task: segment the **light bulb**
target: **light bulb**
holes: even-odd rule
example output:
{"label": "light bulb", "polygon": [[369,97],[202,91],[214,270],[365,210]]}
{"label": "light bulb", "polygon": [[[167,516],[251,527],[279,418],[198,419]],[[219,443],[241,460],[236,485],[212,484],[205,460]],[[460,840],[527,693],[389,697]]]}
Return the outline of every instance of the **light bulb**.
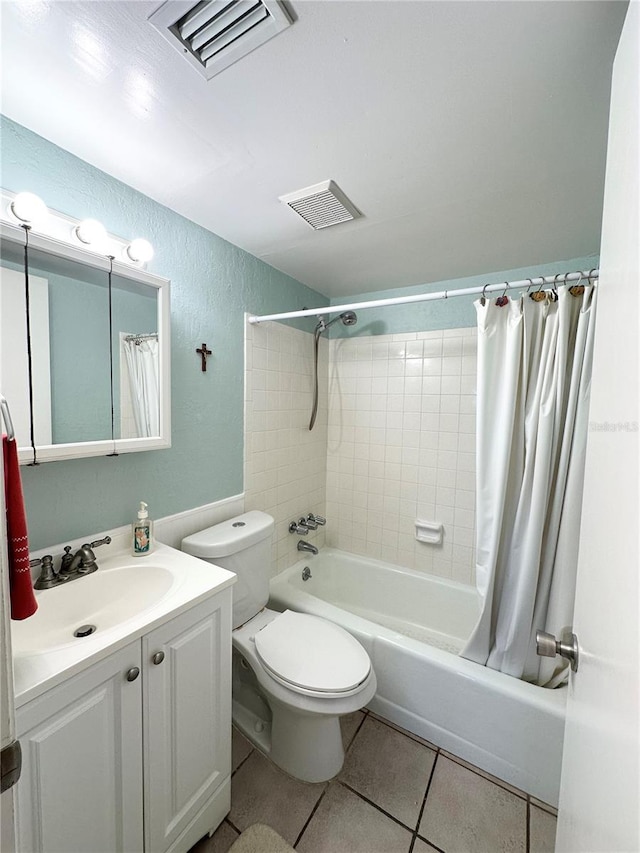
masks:
{"label": "light bulb", "polygon": [[140,238],[136,238],[126,247],[126,253],[129,259],[137,263],[147,263],[153,256],[153,248],[147,240]]}
{"label": "light bulb", "polygon": [[108,235],[104,226],[96,220],[92,219],[82,220],[75,228],[74,231],[78,239],[83,243],[89,246],[95,251],[101,251],[107,248]]}
{"label": "light bulb", "polygon": [[37,195],[29,192],[22,192],[17,194],[10,204],[10,210],[17,219],[26,224],[32,225],[46,219],[48,212],[46,205]]}

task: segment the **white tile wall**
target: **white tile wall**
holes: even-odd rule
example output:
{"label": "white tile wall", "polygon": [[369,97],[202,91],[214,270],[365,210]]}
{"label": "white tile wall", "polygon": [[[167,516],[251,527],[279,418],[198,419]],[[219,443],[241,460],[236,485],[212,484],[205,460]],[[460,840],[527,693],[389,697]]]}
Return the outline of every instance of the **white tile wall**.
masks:
{"label": "white tile wall", "polygon": [[[476,332],[475,328],[320,341],[320,405],[315,429],[308,431],[312,397],[313,336],[274,322],[251,326],[247,323],[245,394],[245,508],[266,510],[277,520],[273,556],[274,574],[298,560],[297,537],[288,533],[288,522],[310,511],[328,517],[327,526],[304,538],[320,547],[324,543],[350,551],[473,584],[475,528],[475,416]],[[444,541],[439,547],[415,540],[416,518],[444,523]]]}
{"label": "white tile wall", "polygon": [[[260,509],[275,517],[276,531],[274,538],[272,571],[274,575],[302,557],[295,547],[299,537],[288,532],[289,523],[310,512],[324,516],[326,489],[328,341],[324,338],[320,340],[319,363],[319,405],[316,423],[312,432],[308,430],[312,403],[313,373],[313,336],[279,323],[269,322],[253,326],[245,322],[245,510]],[[324,527],[302,538],[320,547],[324,544]]]}
{"label": "white tile wall", "polygon": [[[332,340],[330,344],[329,409],[327,447],[327,544],[467,583],[473,583],[475,528],[475,431],[476,329],[465,328],[442,331]],[[422,544],[415,539],[415,518],[444,523],[443,545]]]}

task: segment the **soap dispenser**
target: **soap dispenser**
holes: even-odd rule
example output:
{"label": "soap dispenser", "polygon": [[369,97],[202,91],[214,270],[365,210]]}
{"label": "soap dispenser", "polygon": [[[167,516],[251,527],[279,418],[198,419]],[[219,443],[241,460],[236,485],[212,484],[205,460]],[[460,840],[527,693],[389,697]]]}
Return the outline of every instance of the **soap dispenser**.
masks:
{"label": "soap dispenser", "polygon": [[147,503],[141,501],[137,517],[133,524],[133,531],[132,554],[135,556],[143,556],[149,554],[153,549],[153,524],[152,520],[148,518]]}

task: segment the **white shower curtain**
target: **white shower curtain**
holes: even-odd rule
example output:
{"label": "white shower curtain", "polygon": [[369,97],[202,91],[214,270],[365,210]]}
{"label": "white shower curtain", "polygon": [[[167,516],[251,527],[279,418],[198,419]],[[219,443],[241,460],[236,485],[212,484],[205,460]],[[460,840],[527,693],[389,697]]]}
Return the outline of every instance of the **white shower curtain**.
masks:
{"label": "white shower curtain", "polygon": [[476,583],[482,603],[481,616],[461,656],[525,680],[552,687],[567,679],[567,661],[536,656],[535,635],[537,628],[559,635],[572,621],[588,417],[596,294],[595,288],[589,285],[582,296],[572,296],[566,287],[560,289],[558,301],[533,302],[527,295],[500,308],[491,300],[475,302],[478,317],[477,508],[477,550]]}
{"label": "white shower curtain", "polygon": [[125,355],[128,371],[132,405],[138,437],[145,437],[156,436],[160,434],[159,417],[158,342],[157,338],[128,339],[124,338],[122,344]]}

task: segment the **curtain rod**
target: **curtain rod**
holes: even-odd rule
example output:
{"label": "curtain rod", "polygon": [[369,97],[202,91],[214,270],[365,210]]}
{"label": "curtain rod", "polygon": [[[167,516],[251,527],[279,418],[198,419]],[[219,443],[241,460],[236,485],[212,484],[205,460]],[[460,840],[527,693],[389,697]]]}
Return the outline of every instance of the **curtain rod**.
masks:
{"label": "curtain rod", "polygon": [[138,334],[134,333],[123,336],[125,341],[134,341],[138,340],[140,341],[146,339],[158,338],[158,332],[151,333],[142,333]]}
{"label": "curtain rod", "polygon": [[267,321],[310,317],[361,309],[406,304],[479,294],[483,294],[504,290],[536,287],[540,289],[546,284],[564,285],[570,282],[585,280],[593,281],[599,277],[599,268],[588,271],[558,274],[554,276],[545,276],[512,282],[505,282],[487,285],[421,294],[322,307],[267,315],[249,315],[248,320],[250,324],[257,324]]}

